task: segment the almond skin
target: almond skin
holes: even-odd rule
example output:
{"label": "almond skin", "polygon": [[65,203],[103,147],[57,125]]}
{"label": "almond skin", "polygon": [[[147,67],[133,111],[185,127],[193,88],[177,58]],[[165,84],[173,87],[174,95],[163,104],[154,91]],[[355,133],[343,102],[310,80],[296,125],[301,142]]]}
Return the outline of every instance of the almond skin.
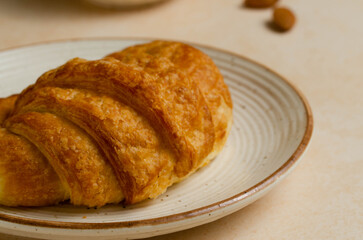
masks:
{"label": "almond skin", "polygon": [[245,0],[245,6],[251,8],[268,8],[273,6],[278,0]]}
{"label": "almond skin", "polygon": [[273,14],[273,21],[276,26],[281,30],[283,31],[287,31],[291,29],[294,25],[296,21],[295,15],[294,15],[292,11],[286,8],[280,7],[279,8],[275,8]]}

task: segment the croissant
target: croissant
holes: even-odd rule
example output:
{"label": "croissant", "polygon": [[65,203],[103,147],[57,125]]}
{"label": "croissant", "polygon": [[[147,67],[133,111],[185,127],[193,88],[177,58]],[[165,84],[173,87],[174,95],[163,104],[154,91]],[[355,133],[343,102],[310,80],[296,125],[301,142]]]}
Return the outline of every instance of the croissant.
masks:
{"label": "croissant", "polygon": [[156,41],[149,43],[133,46],[111,54],[101,59],[92,61],[76,58],[55,69],[46,72],[32,85],[19,94],[0,99],[0,155],[0,204],[8,206],[42,206],[53,205],[69,199],[72,204],[93,207],[100,207],[109,203],[118,203],[133,204],[146,199],[152,199],[163,193],[171,185],[187,177],[201,167],[207,165],[221,150],[227,138],[232,122],[232,103],[229,91],[219,71],[210,58],[199,50],[183,43],[164,41]]}

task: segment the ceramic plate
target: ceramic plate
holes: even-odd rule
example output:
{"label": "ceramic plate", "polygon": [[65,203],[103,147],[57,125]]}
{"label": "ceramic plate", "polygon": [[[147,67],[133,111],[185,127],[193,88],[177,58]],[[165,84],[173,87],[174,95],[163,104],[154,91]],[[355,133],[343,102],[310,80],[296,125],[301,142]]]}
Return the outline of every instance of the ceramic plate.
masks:
{"label": "ceramic plate", "polygon": [[[177,231],[193,227],[213,221],[239,210],[262,196],[279,182],[293,169],[305,150],[312,134],[312,114],[307,102],[299,91],[276,73],[261,65],[238,55],[209,47],[193,44],[211,57],[219,67],[231,92],[234,105],[234,123],[225,148],[213,162],[184,181],[169,188],[167,192],[156,199],[124,208],[120,205],[110,205],[97,209],[89,209],[82,207],[74,207],[66,204],[54,207],[30,208],[20,208],[0,207],[0,231],[7,234],[50,239],[67,239],[71,236],[81,239],[104,239],[143,238]],[[70,58],[79,57],[90,59],[97,59],[107,54],[148,40],[122,39],[94,39],[92,40],[74,40],[33,45],[0,52],[0,96],[4,97],[19,92],[34,81],[44,72],[60,65]]]}

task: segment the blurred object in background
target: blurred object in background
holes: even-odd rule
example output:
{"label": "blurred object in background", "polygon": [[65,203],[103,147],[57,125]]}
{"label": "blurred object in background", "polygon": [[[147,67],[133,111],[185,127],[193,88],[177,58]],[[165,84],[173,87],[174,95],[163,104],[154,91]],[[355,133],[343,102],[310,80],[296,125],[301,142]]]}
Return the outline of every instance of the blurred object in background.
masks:
{"label": "blurred object in background", "polygon": [[294,25],[296,21],[296,18],[293,12],[287,8],[281,7],[277,7],[279,8],[275,8],[273,14],[273,22],[277,28],[278,29],[281,31],[287,31],[291,29]]}
{"label": "blurred object in background", "polygon": [[85,1],[93,4],[99,6],[109,8],[126,8],[144,6],[151,5],[156,3],[168,1],[169,0],[83,0]]}
{"label": "blurred object in background", "polygon": [[278,0],[245,0],[244,5],[249,8],[268,8],[273,6],[274,5],[275,5]]}

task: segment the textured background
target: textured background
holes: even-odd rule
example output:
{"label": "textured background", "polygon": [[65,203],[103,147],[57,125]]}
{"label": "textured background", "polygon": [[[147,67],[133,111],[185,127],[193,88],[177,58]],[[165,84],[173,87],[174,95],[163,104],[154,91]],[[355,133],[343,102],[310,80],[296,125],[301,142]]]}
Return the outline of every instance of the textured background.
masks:
{"label": "textured background", "polygon": [[[363,222],[363,109],[363,0],[323,0],[317,1],[295,0],[280,0],[280,4],[291,8],[297,14],[297,25],[289,33],[277,33],[268,28],[268,22],[271,17],[271,9],[263,10],[252,10],[244,8],[240,0],[173,0],[147,8],[120,11],[100,9],[76,0],[0,0],[0,50],[22,45],[60,39],[94,37],[145,37],[164,38],[189,41],[213,46],[235,52],[256,60],[280,73],[301,89],[310,102],[314,113],[315,129],[312,143],[303,160],[291,175],[261,200],[227,217],[212,223],[181,232],[154,238],[163,240],[168,239],[291,239],[361,239]],[[13,237],[0,235],[0,239],[21,239]]]}

